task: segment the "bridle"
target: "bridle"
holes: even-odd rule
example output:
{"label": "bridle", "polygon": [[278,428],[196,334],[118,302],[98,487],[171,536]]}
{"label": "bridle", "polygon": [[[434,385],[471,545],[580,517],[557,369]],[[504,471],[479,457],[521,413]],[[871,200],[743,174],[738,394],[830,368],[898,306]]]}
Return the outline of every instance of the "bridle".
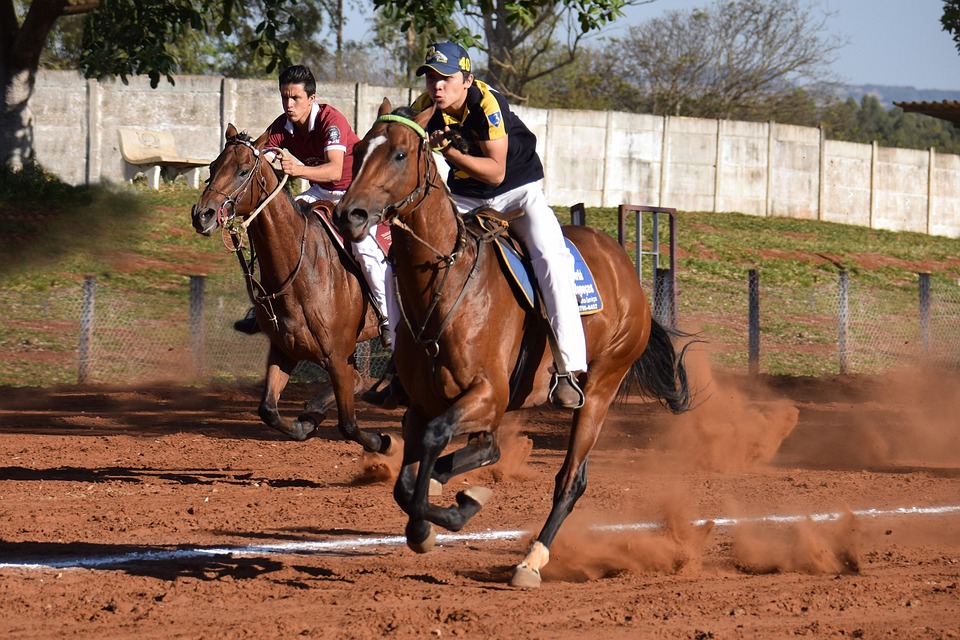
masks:
{"label": "bridle", "polygon": [[[282,153],[281,149],[270,147],[261,150],[254,146],[252,142],[238,136],[229,140],[225,146],[243,145],[251,151],[255,159],[254,165],[247,177],[231,194],[227,194],[208,184],[207,189],[225,198],[217,210],[217,224],[223,228],[228,227],[227,223],[236,217],[235,205],[237,201],[246,195],[245,193],[252,183],[254,177],[258,176],[262,191],[266,191],[265,179],[261,170],[261,166],[265,153],[270,152],[277,154]],[[279,183],[246,219],[238,224],[245,231],[257,216],[284,187],[289,176],[285,173]],[[273,163],[274,169],[278,168]]]}
{"label": "bridle", "polygon": [[[256,259],[256,251],[251,243],[249,263],[243,256],[243,236],[252,222],[284,188],[289,176],[285,173],[277,185],[246,219],[236,224],[229,224],[236,216],[236,202],[244,198],[253,181],[254,177],[258,177],[261,191],[266,192],[266,179],[262,170],[264,154],[268,152],[282,153],[281,149],[273,147],[259,149],[250,141],[238,136],[229,140],[225,146],[243,145],[251,151],[255,159],[254,165],[245,179],[232,193],[227,194],[208,184],[206,189],[224,197],[217,211],[217,222],[224,234],[229,234],[232,246],[227,246],[225,238],[224,245],[236,254],[244,275],[248,296],[253,304],[263,306],[275,331],[279,331],[279,322],[271,304],[273,300],[287,293],[300,271],[303,263],[305,252],[305,243],[308,231],[308,217],[304,216],[304,228],[300,242],[298,262],[276,292],[269,293],[253,272]],[[275,161],[267,161],[274,169],[279,170]],[[256,294],[255,289],[261,293]]]}
{"label": "bridle", "polygon": [[[417,163],[418,169],[423,163],[423,170],[418,172],[418,180],[416,188],[404,198],[379,210],[375,217],[407,233],[414,239],[435,253],[439,269],[441,262],[445,267],[443,276],[432,296],[421,325],[415,330],[398,294],[397,302],[403,321],[410,330],[415,342],[423,348],[431,359],[438,355],[440,338],[463,300],[469,284],[479,271],[480,241],[475,254],[474,263],[454,303],[436,331],[433,338],[424,338],[428,322],[436,311],[453,265],[462,254],[466,241],[466,227],[453,201],[449,198],[457,225],[457,239],[452,253],[445,254],[419,235],[399,217],[401,212],[416,200],[408,210],[411,214],[424,204],[431,189],[441,189],[443,184],[436,182],[437,175],[427,154],[431,153],[428,138],[423,128],[414,121],[399,115],[387,114],[379,117],[374,123],[399,123],[411,128],[420,138]],[[394,289],[398,291],[396,280],[396,269],[393,269]]]}

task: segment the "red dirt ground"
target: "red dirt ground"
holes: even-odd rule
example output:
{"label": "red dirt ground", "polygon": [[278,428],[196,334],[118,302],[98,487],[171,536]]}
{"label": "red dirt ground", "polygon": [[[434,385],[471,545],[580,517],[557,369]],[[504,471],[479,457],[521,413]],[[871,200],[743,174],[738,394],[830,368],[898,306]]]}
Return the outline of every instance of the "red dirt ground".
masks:
{"label": "red dirt ground", "polygon": [[[255,411],[259,390],[162,386],[131,388],[0,389],[0,636],[20,638],[550,638],[776,638],[781,637],[960,638],[960,512],[868,515],[863,510],[960,505],[960,375],[914,372],[872,378],[720,378],[698,370],[701,406],[681,417],[635,400],[614,409],[591,460],[588,491],[558,536],[539,591],[509,588],[510,569],[524,554],[529,538],[449,539],[424,556],[387,542],[341,550],[175,555],[177,549],[338,541],[402,535],[405,518],[392,499],[390,482],[372,480],[396,461],[374,460],[340,438],[328,419],[315,439],[291,443],[258,423]],[[534,531],[542,524],[565,448],[566,415],[546,408],[510,415],[502,430],[503,461],[467,480],[494,488],[492,499],[462,532]],[[396,433],[400,412],[360,406],[361,425]],[[283,409],[292,416],[314,390],[296,385],[286,392]],[[758,516],[842,514],[840,518],[775,523]],[[597,528],[601,525],[658,522],[661,528]],[[456,478],[439,499],[447,503],[463,484]]]}

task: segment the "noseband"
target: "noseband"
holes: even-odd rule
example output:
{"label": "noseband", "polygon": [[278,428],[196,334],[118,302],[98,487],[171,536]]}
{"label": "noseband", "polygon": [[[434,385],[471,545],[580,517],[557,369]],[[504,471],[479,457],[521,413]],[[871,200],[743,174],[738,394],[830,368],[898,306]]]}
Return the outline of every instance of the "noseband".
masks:
{"label": "noseband", "polygon": [[388,114],[378,117],[374,124],[381,124],[398,123],[406,126],[413,130],[419,137],[421,142],[418,146],[418,154],[417,163],[419,168],[422,159],[424,166],[423,172],[418,172],[418,181],[417,186],[413,191],[400,201],[386,206],[376,213],[380,221],[398,224],[403,228],[407,227],[397,219],[400,211],[419,198],[418,202],[410,210],[416,210],[425,200],[431,187],[436,188],[430,163],[426,161],[425,153],[429,152],[428,146],[429,142],[426,133],[422,127],[414,121],[399,115]]}
{"label": "noseband", "polygon": [[[224,197],[224,200],[217,209],[217,222],[219,226],[224,226],[226,222],[233,220],[236,216],[235,206],[237,201],[242,198],[252,182],[255,176],[259,176],[261,189],[266,190],[264,177],[260,170],[263,159],[263,154],[267,152],[282,153],[281,149],[271,147],[261,150],[255,147],[251,141],[236,137],[227,142],[226,147],[242,145],[248,148],[254,156],[255,164],[247,177],[231,194],[227,194],[209,185],[206,189]],[[247,229],[252,222],[269,203],[284,187],[288,179],[288,175],[284,173],[283,177],[276,187],[240,225],[243,230]]]}
{"label": "noseband", "polygon": [[[437,311],[440,300],[453,266],[462,253],[466,240],[466,228],[455,204],[450,200],[458,231],[455,246],[451,253],[446,254],[436,248],[419,235],[399,217],[400,211],[419,198],[415,205],[410,208],[410,212],[416,211],[425,202],[431,188],[439,188],[432,170],[432,164],[425,154],[430,153],[428,137],[422,127],[410,119],[397,115],[391,114],[380,116],[375,123],[400,123],[414,130],[422,140],[418,148],[418,168],[422,157],[425,166],[423,171],[418,173],[418,183],[414,191],[398,202],[385,207],[378,212],[379,219],[403,230],[416,240],[434,252],[438,260],[445,265],[444,273],[430,300],[423,320],[419,327],[414,327],[399,295],[397,301],[403,321],[410,330],[415,342],[423,348],[430,359],[431,367],[439,353],[439,340],[464,298],[469,284],[476,278],[479,268],[479,244],[473,265],[445,318],[441,319],[433,337],[426,337],[425,334],[429,320]],[[394,280],[398,276],[394,270]]]}

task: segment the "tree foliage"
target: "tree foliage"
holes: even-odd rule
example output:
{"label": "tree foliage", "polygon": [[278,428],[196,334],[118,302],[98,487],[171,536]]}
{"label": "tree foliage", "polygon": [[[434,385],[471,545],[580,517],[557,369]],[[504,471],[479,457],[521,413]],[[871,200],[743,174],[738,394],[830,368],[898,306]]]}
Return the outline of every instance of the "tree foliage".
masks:
{"label": "tree foliage", "polygon": [[401,30],[418,32],[431,31],[469,47],[476,47],[487,54],[487,65],[483,78],[506,95],[517,101],[527,101],[527,85],[572,63],[583,39],[622,16],[624,7],[635,4],[644,4],[654,0],[555,0],[546,2],[533,0],[482,0],[476,3],[465,0],[373,0],[386,19],[398,25]]}
{"label": "tree foliage", "polygon": [[943,13],[941,19],[941,25],[943,30],[951,34],[953,40],[956,48],[960,51],[960,0],[944,0],[943,5]]}
{"label": "tree foliage", "polygon": [[702,117],[753,119],[782,103],[797,86],[824,84],[831,80],[829,66],[835,53],[844,43],[839,37],[824,35],[827,14],[800,0],[719,0],[706,8],[687,11],[670,11],[641,25],[630,28],[627,36],[613,39],[606,49],[609,55],[621,58],[623,75],[651,100],[650,107],[653,113]]}

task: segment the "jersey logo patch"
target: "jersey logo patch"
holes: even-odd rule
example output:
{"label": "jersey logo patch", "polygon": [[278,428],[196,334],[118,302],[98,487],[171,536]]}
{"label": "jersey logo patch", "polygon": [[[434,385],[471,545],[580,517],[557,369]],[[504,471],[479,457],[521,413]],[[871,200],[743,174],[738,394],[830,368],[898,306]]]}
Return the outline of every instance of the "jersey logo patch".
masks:
{"label": "jersey logo patch", "polygon": [[327,140],[328,144],[334,144],[339,143],[341,138],[341,134],[340,130],[337,126],[333,126],[327,129]]}
{"label": "jersey logo patch", "polygon": [[497,111],[497,112],[487,115],[488,120],[493,127],[499,127],[502,121],[501,111]]}

